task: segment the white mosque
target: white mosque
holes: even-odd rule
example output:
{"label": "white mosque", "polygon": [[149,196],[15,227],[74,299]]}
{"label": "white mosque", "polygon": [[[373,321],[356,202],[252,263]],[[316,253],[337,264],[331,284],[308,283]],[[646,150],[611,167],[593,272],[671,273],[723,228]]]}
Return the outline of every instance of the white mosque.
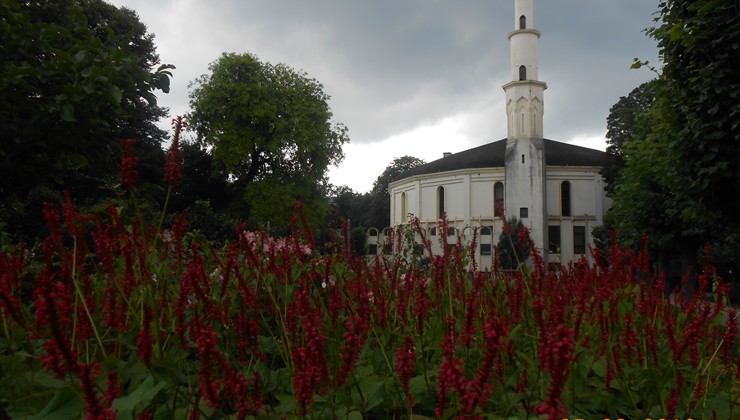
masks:
{"label": "white mosque", "polygon": [[[612,202],[606,195],[600,171],[608,159],[605,152],[555,141],[543,137],[544,92],[548,85],[538,79],[538,43],[541,33],[534,28],[533,0],[515,0],[515,30],[508,34],[511,50],[511,82],[504,85],[508,129],[507,138],[444,157],[408,171],[405,178],[389,184],[391,203],[390,214],[391,228],[408,222],[410,218],[418,218],[428,238],[432,240],[432,253],[441,252],[438,235],[448,235],[447,243],[455,243],[459,239],[469,244],[475,231],[478,236],[475,258],[481,271],[492,267],[494,248],[504,227],[499,213],[502,208],[507,218],[515,216],[529,228],[533,241],[548,263],[564,263],[584,257],[590,258],[589,247],[593,246],[592,229],[603,223],[603,217]],[[372,250],[380,249],[385,233],[371,229],[369,239]],[[449,221],[449,231],[441,232],[437,224],[444,213]]]}

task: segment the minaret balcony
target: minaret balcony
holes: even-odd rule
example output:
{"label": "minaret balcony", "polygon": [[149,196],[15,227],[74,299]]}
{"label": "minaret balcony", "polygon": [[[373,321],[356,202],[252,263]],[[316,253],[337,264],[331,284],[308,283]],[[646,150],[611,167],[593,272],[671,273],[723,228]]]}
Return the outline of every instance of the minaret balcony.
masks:
{"label": "minaret balcony", "polygon": [[539,39],[541,35],[541,32],[535,29],[518,29],[511,32],[507,36],[510,41],[514,35],[525,34],[531,34],[535,35]]}

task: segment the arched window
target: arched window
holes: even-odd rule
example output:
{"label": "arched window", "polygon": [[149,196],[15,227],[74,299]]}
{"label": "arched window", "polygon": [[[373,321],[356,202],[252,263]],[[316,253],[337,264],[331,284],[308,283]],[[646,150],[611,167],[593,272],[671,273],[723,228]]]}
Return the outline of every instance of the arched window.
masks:
{"label": "arched window", "polygon": [[407,221],[408,215],[407,200],[407,196],[406,192],[402,192],[401,195],[401,221],[405,223]]}
{"label": "arched window", "polygon": [[526,18],[523,14],[519,19],[519,29],[526,29]]}
{"label": "arched window", "polygon": [[569,181],[563,181],[561,184],[561,216],[571,216],[571,185]]}
{"label": "arched window", "polygon": [[480,230],[480,256],[488,256],[492,255],[492,228],[488,226],[483,226]]}
{"label": "arched window", "polygon": [[446,216],[445,215],[446,211],[445,204],[445,191],[444,187],[440,186],[438,187],[437,188],[437,219],[441,219]]}
{"label": "arched window", "polygon": [[504,212],[504,186],[502,182],[496,182],[494,186],[494,217],[500,217]]}
{"label": "arched window", "polygon": [[519,68],[519,79],[520,81],[524,81],[527,80],[527,73],[526,66],[522,65]]}

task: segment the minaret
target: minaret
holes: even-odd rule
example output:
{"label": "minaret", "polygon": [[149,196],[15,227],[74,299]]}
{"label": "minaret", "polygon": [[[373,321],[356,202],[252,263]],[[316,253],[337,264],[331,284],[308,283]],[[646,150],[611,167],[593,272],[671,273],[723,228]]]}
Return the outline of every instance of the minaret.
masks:
{"label": "minaret", "polygon": [[543,136],[544,90],[548,87],[545,83],[538,80],[538,42],[541,33],[534,29],[534,19],[533,0],[515,0],[515,30],[508,34],[511,50],[511,81],[503,86],[506,96],[506,105],[508,128],[505,162],[505,209],[508,217],[515,216],[529,228],[535,245],[544,254],[546,250],[547,223],[546,202],[546,172]]}

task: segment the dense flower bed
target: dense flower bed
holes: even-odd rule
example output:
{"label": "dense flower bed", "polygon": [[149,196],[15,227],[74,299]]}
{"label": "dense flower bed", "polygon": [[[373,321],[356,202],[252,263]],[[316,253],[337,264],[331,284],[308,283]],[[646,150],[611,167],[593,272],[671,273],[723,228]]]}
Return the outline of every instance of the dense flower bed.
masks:
{"label": "dense flower bed", "polygon": [[[700,290],[716,289],[716,304],[706,304],[703,293],[668,298],[664,282],[649,271],[647,256],[612,246],[606,266],[598,253],[592,266],[584,262],[549,271],[536,251],[531,252],[531,264],[516,271],[479,272],[467,257],[466,244],[444,245],[444,254],[421,261],[413,237],[417,228],[413,223],[396,232],[395,258],[368,260],[352,256],[346,236],[333,248],[317,245],[298,208],[292,236],[280,239],[238,228],[239,240],[219,247],[189,229],[182,215],[164,232],[135,220],[126,222],[113,206],[105,217],[80,214],[69,195],[60,209],[48,204],[44,209],[50,233],[36,255],[20,246],[12,252],[0,252],[0,315],[3,319],[0,346],[0,418],[278,418],[300,416],[311,418],[619,418],[736,418],[740,413],[740,367],[736,310],[725,305],[728,289],[708,266],[697,278]],[[129,142],[124,142],[127,152],[121,172],[124,183],[135,195],[136,165]],[[170,154],[167,184],[177,184],[177,157]],[[422,246],[429,256],[430,244],[422,236]],[[518,239],[531,246],[525,231]]]}
{"label": "dense flower bed", "polygon": [[[172,230],[156,235],[156,228],[122,223],[113,207],[107,220],[80,214],[69,199],[60,210],[48,206],[45,210],[51,233],[37,259],[24,250],[0,254],[0,305],[3,333],[0,362],[0,410],[12,417],[167,418],[232,416],[236,418],[305,415],[309,417],[470,416],[533,418],[592,417],[669,418],[728,418],[739,413],[737,321],[735,310],[722,304],[726,288],[718,287],[718,305],[708,305],[694,298],[675,304],[665,298],[663,282],[648,271],[645,258],[614,246],[609,257],[610,265],[582,263],[548,272],[535,254],[534,267],[507,274],[475,272],[470,266],[463,246],[452,247],[426,264],[413,257],[371,261],[351,256],[348,248],[318,253],[310,232],[297,218],[295,235],[277,240],[259,232],[241,232],[239,241],[218,248],[187,230],[185,218],[179,218]],[[714,280],[711,272],[699,275],[701,285]]]}

